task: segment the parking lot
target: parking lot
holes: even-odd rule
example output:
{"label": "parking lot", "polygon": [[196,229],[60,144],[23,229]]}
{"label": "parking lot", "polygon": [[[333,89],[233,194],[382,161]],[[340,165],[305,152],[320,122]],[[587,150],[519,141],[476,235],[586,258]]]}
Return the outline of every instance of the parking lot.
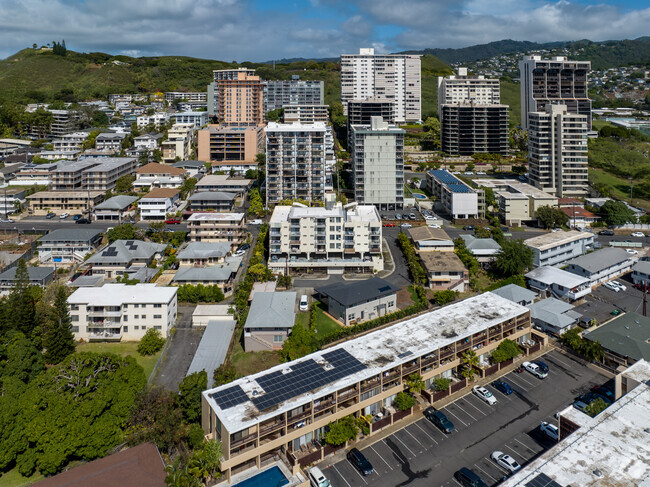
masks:
{"label": "parking lot", "polygon": [[548,378],[541,380],[526,372],[521,373],[511,372],[502,378],[511,386],[514,392],[506,396],[488,384],[487,389],[497,398],[497,405],[489,406],[471,392],[440,410],[454,423],[455,430],[447,436],[423,417],[417,421],[362,450],[375,469],[369,477],[364,477],[345,459],[322,470],[333,485],[352,487],[361,485],[384,486],[459,486],[452,474],[463,466],[472,469],[489,485],[496,485],[507,475],[507,471],[490,459],[490,454],[497,449],[506,453],[523,465],[551,447],[555,443],[538,430],[541,421],[555,422],[554,414],[572,403],[575,397],[587,391],[596,384],[604,384],[608,378],[557,351],[552,351],[541,358],[550,368]]}
{"label": "parking lot", "polygon": [[627,312],[636,312],[640,313],[642,310],[643,296],[643,292],[633,287],[629,273],[623,276],[614,279],[626,286],[626,290],[622,291],[616,292],[602,285],[592,290],[592,297],[602,302],[610,304],[615,307]]}

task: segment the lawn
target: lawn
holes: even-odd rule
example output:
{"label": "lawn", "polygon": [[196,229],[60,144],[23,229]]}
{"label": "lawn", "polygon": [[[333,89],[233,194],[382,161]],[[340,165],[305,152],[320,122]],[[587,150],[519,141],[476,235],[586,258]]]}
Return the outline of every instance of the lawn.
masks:
{"label": "lawn", "polygon": [[[598,183],[605,184],[608,188],[614,198],[629,202],[630,192],[630,181],[626,179],[618,177],[599,168],[589,167],[589,180],[592,185]],[[637,197],[633,198],[633,205],[650,211],[650,201]]]}
{"label": "lawn", "polygon": [[269,351],[245,352],[242,347],[241,342],[237,340],[231,354],[231,363],[240,376],[246,376],[272,367],[280,363],[279,355],[277,351]]}
{"label": "lawn", "polygon": [[[318,336],[326,336],[335,332],[343,326],[339,322],[334,320],[326,314],[323,303],[316,302],[316,328]],[[296,323],[306,327],[309,327],[310,312],[299,312],[296,316]]]}
{"label": "lawn", "polygon": [[103,353],[111,353],[123,356],[131,355],[136,359],[137,363],[143,367],[146,376],[148,379],[161,353],[161,351],[151,356],[141,356],[137,351],[138,342],[121,342],[117,343],[99,342],[94,342],[92,343],[85,343],[77,345],[77,351],[79,352],[83,351]]}
{"label": "lawn", "polygon": [[0,476],[0,487],[21,487],[36,483],[44,478],[42,474],[36,473],[30,477],[24,477],[18,472],[18,468],[14,467],[13,469],[5,473]]}

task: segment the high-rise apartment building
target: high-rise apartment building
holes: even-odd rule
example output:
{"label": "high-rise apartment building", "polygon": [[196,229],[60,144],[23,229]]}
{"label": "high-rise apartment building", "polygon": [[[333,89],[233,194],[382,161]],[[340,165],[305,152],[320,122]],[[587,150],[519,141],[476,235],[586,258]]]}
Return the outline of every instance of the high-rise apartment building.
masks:
{"label": "high-rise apartment building", "polygon": [[350,100],[347,104],[347,133],[351,135],[351,125],[370,125],[371,121],[371,117],[381,117],[383,121],[391,124],[395,124],[395,109],[394,105],[391,101],[373,98],[362,100]]}
{"label": "high-rise apartment building", "polygon": [[591,126],[591,101],[588,96],[588,73],[591,67],[590,61],[570,61],[565,57],[554,57],[549,60],[544,60],[539,56],[525,56],[519,63],[521,86],[521,120],[523,129],[528,129],[528,115],[533,112],[541,112],[547,104],[560,104],[565,105],[568,112],[586,116],[589,130]]}
{"label": "high-rise apartment building", "polygon": [[262,81],[264,88],[264,113],[291,105],[323,105],[324,101],[324,82],[315,80],[300,80],[299,75],[293,75],[291,80],[276,80]]}
{"label": "high-rise apartment building", "polygon": [[529,117],[529,125],[528,129],[529,141],[529,177],[532,184],[548,193],[554,194],[558,197],[584,197],[588,191],[587,148],[588,116],[571,113],[565,105],[557,105],[547,104],[544,111],[530,112]]}
{"label": "high-rise apartment building", "polygon": [[352,125],[349,140],[354,180],[355,201],[360,204],[371,204],[376,206],[381,210],[402,209],[404,201],[404,137],[405,131],[396,126],[390,125],[379,117],[372,117],[369,125]]}
{"label": "high-rise apartment building", "polygon": [[310,124],[282,124],[271,122],[266,126],[266,177],[267,184],[266,199],[267,205],[275,204],[284,199],[301,199],[311,201],[323,200],[325,187],[325,149],[327,126],[321,122]]}
{"label": "high-rise apartment building", "polygon": [[352,100],[364,100],[370,98],[376,98],[390,101],[394,104],[395,122],[418,122],[421,118],[421,64],[419,55],[394,54],[380,55],[375,55],[373,48],[361,48],[359,54],[347,55],[341,55],[341,100],[344,108],[344,112],[347,116],[347,103]]}
{"label": "high-rise apartment building", "polygon": [[289,105],[284,107],[284,123],[292,123],[296,122],[301,123],[310,123],[319,122],[328,123],[329,121],[328,105],[320,104],[322,105]]}
{"label": "high-rise apartment building", "polygon": [[254,126],[262,124],[264,119],[263,104],[263,86],[259,76],[254,75],[254,70],[242,68],[235,70],[219,70],[213,72],[214,80],[208,87],[208,113],[217,117],[220,124],[228,126]]}
{"label": "high-rise apartment building", "polygon": [[500,85],[498,79],[486,79],[483,75],[475,76],[469,76],[467,73],[467,68],[462,67],[458,69],[458,74],[445,77],[438,77],[438,113],[440,117],[442,105],[447,104],[472,103],[483,105],[496,105],[500,104]]}

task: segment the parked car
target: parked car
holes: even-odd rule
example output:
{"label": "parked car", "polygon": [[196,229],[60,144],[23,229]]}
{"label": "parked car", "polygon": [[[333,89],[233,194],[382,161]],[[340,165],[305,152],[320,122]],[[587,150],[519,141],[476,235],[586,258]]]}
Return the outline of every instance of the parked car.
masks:
{"label": "parked car", "polygon": [[573,403],[573,407],[577,409],[582,412],[587,413],[587,410],[588,404],[585,403],[585,402],[578,400]]}
{"label": "parked car", "polygon": [[441,225],[433,223],[431,223],[427,225],[429,226],[427,227],[432,228],[442,228]]}
{"label": "parked car", "polygon": [[428,407],[424,412],[425,417],[433,424],[445,433],[449,434],[454,430],[454,426],[452,422],[447,418],[445,414],[439,411],[432,407]]}
{"label": "parked car", "polygon": [[66,219],[70,214],[66,212],[62,213],[59,217],[61,219]]}
{"label": "parked car", "polygon": [[438,219],[432,215],[433,214],[428,213],[427,214],[423,214],[425,220],[433,220]]}
{"label": "parked car", "polygon": [[53,219],[56,215],[55,213],[51,212],[49,213],[47,213],[45,217],[47,219]]}
{"label": "parked car", "polygon": [[558,428],[554,425],[544,421],[540,423],[540,429],[545,435],[554,440],[557,441],[559,440],[559,433]]}
{"label": "parked car", "polygon": [[2,218],[4,219],[0,219],[0,222],[5,223],[13,223],[16,221],[10,218]]}
{"label": "parked car", "polygon": [[633,249],[626,249],[626,252],[631,255],[638,255],[638,251]]}
{"label": "parked car", "polygon": [[493,388],[494,387],[505,395],[510,395],[513,391],[510,385],[506,383],[507,382],[500,380],[498,380],[492,383]]}
{"label": "parked car", "polygon": [[630,235],[633,237],[641,237],[641,238],[645,237],[645,234],[642,232],[634,232]]}
{"label": "parked car", "polygon": [[536,364],[537,364],[540,368],[543,373],[548,373],[549,371],[549,367],[545,363],[540,360],[536,360],[532,362]]}
{"label": "parked car", "polygon": [[91,220],[86,218],[81,218],[77,220],[74,222],[77,224],[90,224],[91,222]]}
{"label": "parked car", "polygon": [[312,467],[309,471],[309,478],[311,487],[330,487],[330,482],[326,478],[322,472],[318,467]]}
{"label": "parked car", "polygon": [[404,223],[400,225],[401,227],[406,228],[410,228],[413,226],[409,223]]}
{"label": "parked car", "polygon": [[241,257],[241,256],[245,255],[246,251],[247,250],[239,248],[234,251],[233,256],[237,257]]}
{"label": "parked car", "polygon": [[547,378],[548,372],[544,372],[540,366],[535,363],[526,361],[522,363],[523,368],[533,375],[541,379]]}
{"label": "parked car", "polygon": [[262,219],[254,219],[249,222],[250,225],[262,225],[263,222]]}
{"label": "parked car", "polygon": [[353,448],[348,452],[347,457],[348,461],[356,468],[365,476],[371,475],[373,473],[374,469],[371,463],[367,459],[357,448]]}
{"label": "parked car", "polygon": [[398,212],[395,216],[396,221],[397,220],[401,220],[402,219],[402,215],[399,213]]}
{"label": "parked car", "polygon": [[492,405],[496,404],[497,400],[485,387],[479,386],[474,386],[472,390],[473,390],[474,394],[478,396],[478,397],[489,405]]}
{"label": "parked car", "polygon": [[384,227],[395,227],[395,224],[393,223],[388,222],[383,224]]}
{"label": "parked car", "polygon": [[627,289],[627,287],[619,281],[613,280],[609,282],[616,286],[622,291],[626,291]]}
{"label": "parked car", "polygon": [[165,221],[165,224],[179,224],[182,222],[178,219],[174,218],[170,219],[166,219]]}
{"label": "parked car", "polygon": [[83,216],[82,214],[77,214],[73,216],[73,220],[76,221],[84,217]]}
{"label": "parked car", "polygon": [[463,230],[468,230],[473,231],[475,227],[473,226],[475,225],[467,225],[463,227]]}
{"label": "parked car", "polygon": [[616,233],[611,230],[600,230],[602,231],[598,232],[598,235],[607,236],[614,236],[615,234]]}
{"label": "parked car", "polygon": [[605,287],[615,292],[619,292],[620,290],[621,289],[617,286],[608,281],[602,283],[603,287]]}
{"label": "parked car", "polygon": [[302,311],[308,311],[309,305],[309,303],[308,296],[304,294],[300,296],[299,306],[299,310]]}
{"label": "parked car", "polygon": [[487,487],[487,484],[475,473],[471,470],[464,467],[454,473],[454,478],[464,487]]}
{"label": "parked car", "polygon": [[521,467],[511,456],[500,451],[494,451],[491,455],[492,460],[493,460],[499,465],[510,472],[514,472],[520,469]]}

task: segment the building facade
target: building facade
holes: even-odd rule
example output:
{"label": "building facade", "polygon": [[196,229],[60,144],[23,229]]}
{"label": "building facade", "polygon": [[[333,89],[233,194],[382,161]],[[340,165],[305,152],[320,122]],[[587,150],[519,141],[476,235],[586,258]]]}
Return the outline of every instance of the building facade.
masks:
{"label": "building facade", "polygon": [[212,107],[212,115],[217,117],[222,126],[257,126],[264,123],[264,88],[259,76],[254,75],[254,71],[244,68],[237,70],[214,71],[214,80],[208,92],[208,111]]}
{"label": "building facade", "polygon": [[176,124],[188,124],[192,125],[194,129],[198,129],[206,125],[208,121],[208,116],[207,112],[203,111],[188,111],[186,112],[181,112],[172,114],[171,116],[175,123]]}
{"label": "building facade", "polygon": [[476,153],[491,153],[505,155],[509,155],[509,142],[508,105],[490,105],[469,103],[443,104],[439,112],[441,128],[441,146],[443,151],[449,154],[470,156]]}
{"label": "building facade", "polygon": [[242,243],[246,240],[247,236],[245,217],[245,213],[194,213],[187,219],[188,229],[188,238],[190,242],[229,242],[233,245],[238,245]]}
{"label": "building facade", "polygon": [[347,104],[348,134],[352,125],[370,125],[372,117],[381,117],[383,121],[391,124],[395,124],[395,106],[393,102],[382,99],[370,98],[362,100],[350,100]]}
{"label": "building facade", "polygon": [[162,220],[166,219],[168,213],[174,213],[176,210],[176,204],[180,197],[179,190],[171,188],[156,188],[144,195],[138,202],[138,207],[140,211],[140,216],[142,220]]}
{"label": "building facade", "polygon": [[324,82],[315,80],[300,80],[299,75],[293,75],[291,80],[268,80],[262,81],[264,97],[264,113],[274,110],[281,109],[286,106],[295,105],[323,105],[324,101]]}
{"label": "building facade", "polygon": [[328,105],[320,104],[313,104],[311,105],[288,105],[284,107],[284,123],[292,123],[296,122],[302,124],[313,123],[318,122],[329,123],[329,116]]}
{"label": "building facade", "polygon": [[256,156],[264,146],[264,131],[261,126],[249,127],[225,127],[218,125],[210,125],[205,129],[198,131],[198,160],[209,162],[212,167],[216,167],[220,170],[229,170],[233,167],[240,171],[257,168]]}
{"label": "building facade", "polygon": [[479,206],[479,192],[466,184],[446,170],[431,170],[427,172],[427,184],[432,194],[437,197],[439,203],[441,203],[445,211],[454,219],[478,218],[481,214]]}
{"label": "building facade", "polygon": [[175,124],[168,132],[168,138],[161,145],[163,160],[164,163],[171,163],[175,162],[177,158],[181,160],[189,159],[191,151],[192,142],[194,142],[194,126],[191,124]]}
{"label": "building facade", "polygon": [[352,100],[364,100],[370,98],[384,99],[393,103],[395,112],[395,123],[416,122],[421,120],[421,64],[419,55],[394,54],[380,55],[375,55],[373,48],[361,48],[359,54],[341,55],[341,101],[347,116],[347,103]]}
{"label": "building facade", "polygon": [[32,194],[26,197],[28,204],[29,212],[33,214],[44,214],[50,212],[59,213],[73,211],[91,211],[95,206],[103,201],[105,192],[101,191],[43,191]]}
{"label": "building facade", "polygon": [[560,104],[566,106],[568,113],[584,116],[589,130],[591,127],[591,101],[588,95],[588,73],[592,67],[590,61],[570,61],[565,57],[555,57],[546,61],[539,56],[525,56],[519,63],[521,88],[521,121],[523,130],[529,128],[529,114],[543,111],[546,104]]}
{"label": "building facade", "polygon": [[323,200],[325,192],[325,143],[328,127],[322,122],[311,124],[280,124],[272,122],[266,126],[266,174],[267,180],[266,201],[267,205],[275,204],[285,199],[301,199],[309,202]]}
{"label": "building facade", "polygon": [[536,267],[545,266],[554,266],[565,262],[576,257],[583,255],[589,250],[593,250],[594,234],[586,232],[573,231],[564,232],[553,232],[530,238],[524,241],[525,245],[532,249],[534,253],[533,265]]}
{"label": "building facade", "polygon": [[390,125],[379,117],[372,117],[370,125],[352,125],[348,140],[352,161],[355,201],[360,204],[371,204],[376,206],[381,210],[402,209],[404,205],[404,137],[405,131],[396,126]]}
{"label": "building facade", "polygon": [[178,188],[183,184],[186,172],[184,169],[168,165],[152,162],[136,169],[135,174],[136,178],[132,185],[137,190],[160,188]]}
{"label": "building facade", "polygon": [[154,284],[138,284],[134,285],[118,284],[106,284],[101,287],[78,288],[68,299],[73,332],[76,338],[92,341],[140,340],[149,328],[158,329],[163,337],[167,337],[169,332],[176,322],[177,312],[177,289],[173,287],[161,287]]}
{"label": "building facade", "polygon": [[237,68],[239,69],[213,70],[213,82],[208,85],[207,92],[207,97],[208,115],[219,118],[219,108],[220,90],[222,87],[224,81],[232,81],[237,80],[240,75],[247,76],[255,76],[255,70],[247,68]]}
{"label": "building facade", "polygon": [[624,273],[630,271],[634,262],[630,254],[620,248],[608,247],[596,251],[573,259],[568,261],[566,270],[579,276],[588,278],[591,286],[607,281]]}
{"label": "building facade", "polygon": [[474,103],[480,105],[500,105],[500,83],[498,79],[488,79],[481,75],[477,76],[471,76],[467,74],[467,68],[460,67],[457,74],[444,77],[438,77],[438,113],[441,114],[441,107],[446,104],[451,105],[466,103]]}

